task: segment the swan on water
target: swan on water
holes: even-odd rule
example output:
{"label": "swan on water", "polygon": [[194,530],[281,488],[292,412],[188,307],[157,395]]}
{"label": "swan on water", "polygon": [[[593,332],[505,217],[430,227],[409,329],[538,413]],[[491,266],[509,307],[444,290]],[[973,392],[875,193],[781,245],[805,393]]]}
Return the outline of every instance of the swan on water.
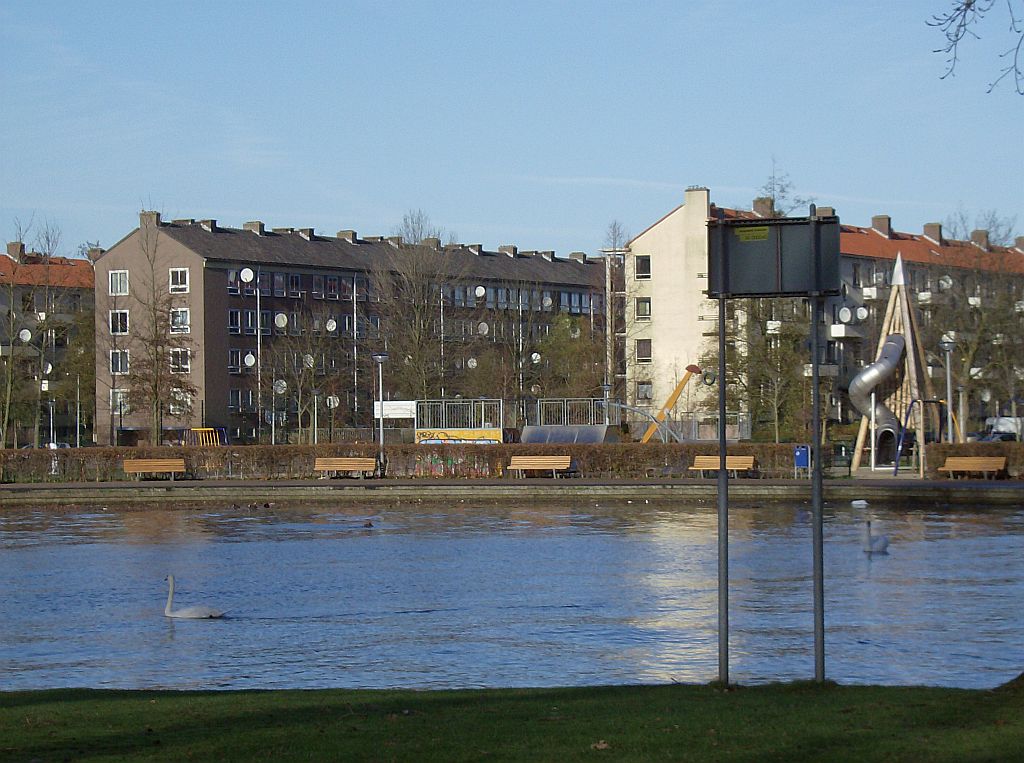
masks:
{"label": "swan on water", "polygon": [[863,499],[856,499],[851,501],[851,505],[856,508],[866,508],[868,505],[868,501]]}
{"label": "swan on water", "polygon": [[167,601],[164,612],[165,617],[175,618],[196,619],[221,618],[225,614],[224,611],[201,605],[191,606],[176,610],[172,610],[174,591],[174,576],[169,574],[166,578],[169,584],[169,589]]}
{"label": "swan on water", "polygon": [[889,543],[889,536],[880,534],[878,535],[872,534],[871,527],[871,519],[866,521],[863,539],[863,552],[870,554],[887,554],[887,550]]}

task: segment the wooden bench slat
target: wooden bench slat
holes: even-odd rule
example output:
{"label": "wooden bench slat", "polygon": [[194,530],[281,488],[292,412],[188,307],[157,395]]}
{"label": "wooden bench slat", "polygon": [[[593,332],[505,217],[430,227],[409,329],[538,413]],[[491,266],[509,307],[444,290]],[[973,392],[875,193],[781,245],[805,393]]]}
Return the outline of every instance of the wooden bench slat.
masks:
{"label": "wooden bench slat", "polygon": [[994,477],[1006,469],[1006,456],[948,456],[943,466],[937,468],[937,472],[948,472],[950,476],[955,478],[957,474],[962,473],[966,476],[972,473],[981,473],[985,478]]}
{"label": "wooden bench slat", "polygon": [[521,455],[510,457],[508,472],[519,471],[521,475],[525,470],[538,470],[551,471],[553,477],[557,476],[557,472],[572,473],[573,469],[572,457],[567,455]]}
{"label": "wooden bench slat", "polygon": [[[754,456],[744,455],[726,455],[726,470],[735,473],[742,471],[753,471],[756,467],[756,460]],[[693,464],[688,470],[702,472],[702,477],[704,471],[717,471],[720,466],[720,455],[695,455]]]}
{"label": "wooden bench slat", "polygon": [[367,472],[374,472],[377,467],[376,459],[368,457],[317,457],[314,463],[314,471],[327,472],[358,472],[361,478]]}
{"label": "wooden bench slat", "polygon": [[170,474],[173,481],[175,473],[186,473],[185,458],[151,458],[147,459],[123,459],[122,469],[126,474],[161,473]]}

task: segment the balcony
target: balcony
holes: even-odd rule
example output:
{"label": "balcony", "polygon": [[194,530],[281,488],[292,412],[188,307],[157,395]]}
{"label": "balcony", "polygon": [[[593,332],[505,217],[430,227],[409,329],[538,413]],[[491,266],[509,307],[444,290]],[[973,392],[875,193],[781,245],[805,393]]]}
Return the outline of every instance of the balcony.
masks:
{"label": "balcony", "polygon": [[833,339],[863,339],[865,335],[864,329],[858,325],[839,323],[829,325],[829,337]]}
{"label": "balcony", "polygon": [[[835,364],[819,364],[819,376],[822,378],[836,378],[839,374],[839,366]],[[809,378],[813,376],[812,364],[808,363],[804,365],[804,376]]]}

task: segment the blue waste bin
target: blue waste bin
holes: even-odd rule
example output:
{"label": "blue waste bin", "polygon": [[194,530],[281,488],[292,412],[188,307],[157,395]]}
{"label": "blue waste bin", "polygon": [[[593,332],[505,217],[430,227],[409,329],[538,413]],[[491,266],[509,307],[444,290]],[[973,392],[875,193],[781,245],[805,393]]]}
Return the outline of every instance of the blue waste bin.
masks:
{"label": "blue waste bin", "polygon": [[810,447],[807,445],[798,445],[794,447],[794,472],[801,469],[809,471],[810,467]]}

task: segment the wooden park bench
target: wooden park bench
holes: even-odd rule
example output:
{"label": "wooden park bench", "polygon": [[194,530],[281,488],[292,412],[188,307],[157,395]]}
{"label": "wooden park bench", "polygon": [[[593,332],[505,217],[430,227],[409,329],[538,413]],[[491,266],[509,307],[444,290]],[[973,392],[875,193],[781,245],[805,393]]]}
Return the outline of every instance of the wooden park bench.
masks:
{"label": "wooden park bench", "polygon": [[137,459],[124,459],[123,464],[123,470],[126,475],[158,474],[170,474],[170,478],[173,482],[175,473],[186,473],[184,458],[139,458]]}
{"label": "wooden park bench", "polygon": [[[756,468],[754,456],[745,455],[726,455],[726,469],[735,477],[741,472],[746,472],[749,476]],[[701,477],[705,476],[704,472],[709,471],[718,472],[720,465],[720,456],[716,455],[695,455],[693,465],[689,466],[689,471],[701,471]]]}
{"label": "wooden park bench", "polygon": [[572,457],[568,455],[517,455],[511,457],[507,468],[508,472],[518,471],[520,477],[525,477],[525,471],[550,471],[553,478],[560,475],[567,476],[578,474],[572,461]]}
{"label": "wooden park bench", "polygon": [[368,473],[372,476],[377,467],[376,459],[371,457],[317,457],[314,463],[314,472],[337,472],[356,473],[359,478],[365,477]]}
{"label": "wooden park bench", "polygon": [[948,473],[950,477],[955,478],[959,475],[966,477],[977,474],[987,479],[993,479],[1005,472],[1007,460],[1005,456],[948,456],[943,466],[939,467],[937,471]]}

